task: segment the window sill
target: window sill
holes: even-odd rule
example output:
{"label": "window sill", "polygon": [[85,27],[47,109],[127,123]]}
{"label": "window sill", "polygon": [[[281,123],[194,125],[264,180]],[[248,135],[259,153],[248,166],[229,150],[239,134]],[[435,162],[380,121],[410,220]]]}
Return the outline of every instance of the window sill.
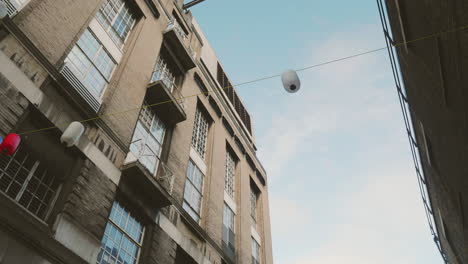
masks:
{"label": "window sill", "polygon": [[41,220],[14,201],[2,192],[0,194],[0,221],[0,228],[10,233],[11,236],[32,248],[52,262],[76,264],[85,264],[87,262],[53,238],[53,234],[48,224]]}

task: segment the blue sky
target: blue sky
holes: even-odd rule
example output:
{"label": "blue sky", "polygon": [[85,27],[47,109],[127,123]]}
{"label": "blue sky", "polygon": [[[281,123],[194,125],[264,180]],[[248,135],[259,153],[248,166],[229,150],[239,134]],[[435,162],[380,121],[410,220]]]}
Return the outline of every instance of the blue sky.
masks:
{"label": "blue sky", "polygon": [[[416,178],[387,56],[386,50],[380,52],[306,71],[300,72],[302,87],[297,94],[287,94],[283,89],[279,78],[242,86],[237,89],[253,117],[258,154],[268,172],[272,226],[274,259],[277,264],[437,264],[442,262],[430,235],[418,190]],[[304,0],[289,1],[208,0],[191,9],[233,83],[239,83],[268,75],[277,74],[288,68],[298,68],[385,46],[375,0],[316,1]]]}

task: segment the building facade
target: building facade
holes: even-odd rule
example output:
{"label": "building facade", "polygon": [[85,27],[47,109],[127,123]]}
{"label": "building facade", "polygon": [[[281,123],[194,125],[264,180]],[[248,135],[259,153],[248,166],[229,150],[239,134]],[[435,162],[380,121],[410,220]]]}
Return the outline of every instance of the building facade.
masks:
{"label": "building facade", "polygon": [[467,32],[468,16],[466,16],[468,9],[467,1],[459,0],[441,1],[433,0],[423,1],[377,0],[399,97],[404,115],[405,123],[414,160],[420,189],[431,233],[445,263],[461,264],[468,263],[468,101],[467,76],[464,71],[468,66],[468,37]]}
{"label": "building facade", "polygon": [[[0,263],[157,263],[161,264],[190,263],[212,264],[233,263],[273,264],[266,172],[257,157],[251,117],[230,82],[220,62],[190,11],[184,10],[182,0],[0,0],[6,3],[9,15],[0,21],[0,137],[10,133],[19,133],[22,140],[18,149],[12,156],[0,155]],[[67,147],[59,142],[62,133],[72,121],[81,121],[86,129],[76,146]]]}

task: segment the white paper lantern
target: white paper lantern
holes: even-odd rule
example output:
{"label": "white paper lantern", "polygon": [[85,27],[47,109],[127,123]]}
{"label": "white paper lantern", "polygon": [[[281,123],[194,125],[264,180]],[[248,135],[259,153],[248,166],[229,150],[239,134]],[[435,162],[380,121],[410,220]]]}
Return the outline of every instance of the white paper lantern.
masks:
{"label": "white paper lantern", "polygon": [[288,70],[284,72],[283,72],[281,76],[282,82],[285,90],[290,93],[296,93],[300,88],[300,81],[296,71],[292,70]]}
{"label": "white paper lantern", "polygon": [[85,129],[82,123],[75,121],[70,124],[67,128],[62,135],[60,139],[61,143],[65,143],[67,147],[71,147],[77,144]]}

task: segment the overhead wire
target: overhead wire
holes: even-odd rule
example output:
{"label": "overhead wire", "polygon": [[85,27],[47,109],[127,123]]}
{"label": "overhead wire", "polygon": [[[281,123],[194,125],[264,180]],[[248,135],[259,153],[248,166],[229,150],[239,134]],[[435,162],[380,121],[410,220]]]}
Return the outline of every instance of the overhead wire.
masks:
{"label": "overhead wire", "polygon": [[[305,67],[296,70],[294,71],[299,72],[343,61],[366,55],[387,49],[387,47],[382,47],[351,55],[323,62]],[[206,92],[198,93],[176,99],[176,101],[182,101],[189,98],[199,96],[197,95],[209,94],[217,90],[221,90],[228,89],[266,80],[276,78],[281,76],[281,74],[276,74],[274,75],[266,76],[237,84],[210,90]],[[113,116],[130,112],[138,110],[152,107],[172,102],[172,100],[167,100],[159,102],[142,106],[114,112],[101,115],[91,118],[77,121],[81,123],[84,123],[96,120],[101,119],[105,117]],[[423,36],[422,37],[407,41],[398,43],[392,43],[393,46],[396,47],[439,36],[447,33],[451,33],[463,30],[468,29],[468,25],[458,27],[448,30]],[[55,126],[47,127],[39,129],[26,131],[17,134],[21,135],[25,135],[49,130],[53,129],[58,128],[58,125]]]}

